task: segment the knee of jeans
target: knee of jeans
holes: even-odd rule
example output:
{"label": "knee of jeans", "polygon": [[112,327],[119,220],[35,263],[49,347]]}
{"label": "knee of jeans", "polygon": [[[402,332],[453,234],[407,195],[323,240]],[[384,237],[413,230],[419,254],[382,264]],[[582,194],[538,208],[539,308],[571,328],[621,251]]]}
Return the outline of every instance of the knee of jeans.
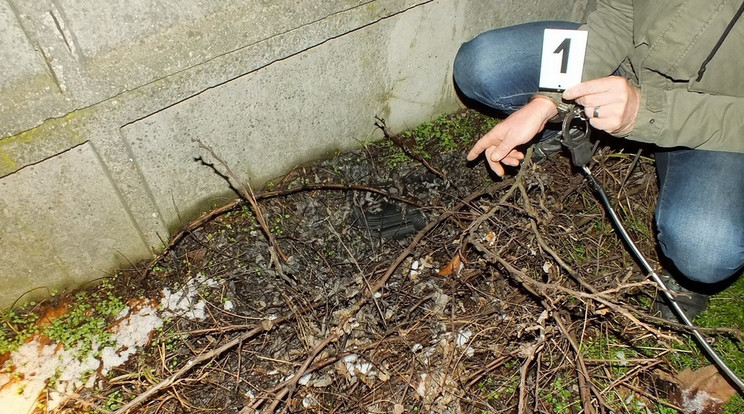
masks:
{"label": "knee of jeans", "polygon": [[742,255],[741,240],[722,234],[711,234],[701,227],[698,231],[687,228],[683,231],[684,226],[666,225],[658,223],[659,230],[658,238],[661,249],[665,256],[681,274],[690,280],[698,283],[711,284],[722,282],[735,275],[744,266],[744,255]]}
{"label": "knee of jeans", "polygon": [[456,55],[453,65],[453,75],[455,83],[462,93],[469,98],[474,99],[478,96],[479,92],[484,90],[489,68],[482,64],[478,64],[484,60],[479,57],[481,48],[478,45],[478,37],[462,45]]}

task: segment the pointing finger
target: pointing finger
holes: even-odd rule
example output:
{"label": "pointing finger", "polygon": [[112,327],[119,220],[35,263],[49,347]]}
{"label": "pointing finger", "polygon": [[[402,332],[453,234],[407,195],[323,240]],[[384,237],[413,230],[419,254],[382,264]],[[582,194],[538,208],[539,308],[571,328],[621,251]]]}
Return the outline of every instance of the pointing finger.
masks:
{"label": "pointing finger", "polygon": [[564,91],[563,98],[567,100],[573,100],[585,96],[605,92],[609,89],[608,80],[607,78],[600,78],[580,83]]}
{"label": "pointing finger", "polygon": [[498,144],[501,140],[496,140],[491,137],[494,136],[494,129],[488,132],[475,143],[468,154],[466,158],[469,161],[471,161],[478,157],[480,154],[488,148]]}

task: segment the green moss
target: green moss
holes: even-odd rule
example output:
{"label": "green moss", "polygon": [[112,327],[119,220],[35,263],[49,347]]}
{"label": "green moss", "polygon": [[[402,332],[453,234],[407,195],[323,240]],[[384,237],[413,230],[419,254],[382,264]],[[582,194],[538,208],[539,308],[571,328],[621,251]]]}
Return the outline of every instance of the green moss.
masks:
{"label": "green moss", "polygon": [[[432,159],[432,154],[450,152],[459,148],[467,148],[500,121],[496,119],[487,117],[474,111],[463,111],[453,114],[445,114],[431,121],[422,123],[414,128],[401,133],[399,137],[408,146],[408,150],[425,159]],[[383,141],[381,145],[385,146],[388,154],[387,163],[388,167],[392,169],[398,165],[409,160],[409,156],[401,149],[389,141]]]}
{"label": "green moss", "polygon": [[52,340],[62,344],[68,349],[79,347],[79,357],[85,357],[92,351],[95,344],[104,345],[108,343],[111,335],[106,328],[113,318],[117,314],[125,307],[124,302],[115,294],[113,285],[108,281],[103,281],[95,291],[81,291],[71,298],[66,307],[66,312],[45,324],[38,324],[40,315],[35,311],[36,306],[33,302],[20,309],[7,311],[2,313],[3,325],[0,329],[0,354],[14,351],[30,337],[35,334],[45,335]]}
{"label": "green moss", "polygon": [[82,132],[81,127],[90,110],[86,109],[71,112],[63,117],[49,120],[36,127],[13,136],[0,140],[0,177],[16,171],[22,167],[57,154],[87,141],[87,136]]}

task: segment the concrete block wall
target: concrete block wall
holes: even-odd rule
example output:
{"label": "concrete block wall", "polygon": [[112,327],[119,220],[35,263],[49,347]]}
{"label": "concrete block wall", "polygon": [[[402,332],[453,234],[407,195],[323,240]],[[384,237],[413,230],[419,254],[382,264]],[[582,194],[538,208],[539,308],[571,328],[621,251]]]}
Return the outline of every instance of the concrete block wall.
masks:
{"label": "concrete block wall", "polygon": [[151,256],[182,222],[236,197],[225,181],[193,159],[204,154],[192,140],[199,139],[213,147],[242,179],[257,185],[284,173],[297,164],[380,137],[372,122],[375,115],[383,116],[393,130],[402,130],[459,107],[451,82],[451,62],[460,44],[488,28],[541,19],[583,20],[593,0],[209,0],[0,0],[0,305],[47,295],[50,289],[74,286]]}

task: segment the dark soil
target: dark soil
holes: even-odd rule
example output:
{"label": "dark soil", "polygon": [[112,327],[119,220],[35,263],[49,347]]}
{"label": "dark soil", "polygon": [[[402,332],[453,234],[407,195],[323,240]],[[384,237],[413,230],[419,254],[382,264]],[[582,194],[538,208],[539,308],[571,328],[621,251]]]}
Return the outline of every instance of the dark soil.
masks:
{"label": "dark soil", "polygon": [[[157,261],[127,272],[116,281],[129,297],[150,297],[164,286],[177,286],[200,273],[222,282],[218,288],[204,288],[202,294],[211,303],[206,321],[170,320],[158,339],[135,360],[110,375],[102,391],[82,393],[59,411],[74,412],[96,406],[114,410],[164,381],[172,380],[131,409],[131,413],[235,413],[268,412],[376,413],[433,412],[442,413],[581,412],[630,412],[641,403],[656,413],[668,396],[659,374],[673,371],[664,355],[674,344],[667,325],[647,313],[655,291],[624,248],[586,182],[562,154],[534,166],[529,160],[504,181],[489,174],[481,162],[468,166],[463,159],[470,145],[493,125],[493,121],[468,110],[408,132],[400,138],[412,158],[388,141],[297,169],[256,194],[261,211],[284,257],[280,271],[272,263],[270,245],[248,203],[237,202],[192,223]],[[606,187],[637,245],[656,263],[652,221],[657,181],[652,160],[644,156],[633,166],[634,150],[602,147],[590,168]],[[404,228],[393,238],[363,224],[380,222],[380,214],[395,215]],[[228,299],[236,306],[229,312],[221,304]]]}

